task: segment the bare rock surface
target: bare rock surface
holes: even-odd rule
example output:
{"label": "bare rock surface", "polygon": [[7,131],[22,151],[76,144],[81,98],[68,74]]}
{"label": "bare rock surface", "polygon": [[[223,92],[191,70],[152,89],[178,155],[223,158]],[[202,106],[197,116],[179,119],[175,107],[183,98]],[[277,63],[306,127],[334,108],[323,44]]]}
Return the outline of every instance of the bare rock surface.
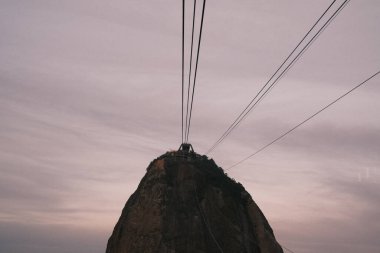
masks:
{"label": "bare rock surface", "polygon": [[238,253],[283,253],[282,248],[277,242],[270,226],[262,212],[242,185],[229,178],[213,161],[194,153],[186,154],[179,152],[169,152],[153,161],[149,166],[137,189],[131,196],[127,202],[108,242],[106,253],[210,253],[215,252]]}

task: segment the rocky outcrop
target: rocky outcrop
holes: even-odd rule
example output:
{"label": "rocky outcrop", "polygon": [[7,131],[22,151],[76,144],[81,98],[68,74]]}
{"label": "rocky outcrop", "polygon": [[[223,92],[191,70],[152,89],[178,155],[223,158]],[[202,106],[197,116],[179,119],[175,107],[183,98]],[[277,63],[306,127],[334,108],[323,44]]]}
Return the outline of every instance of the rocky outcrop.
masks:
{"label": "rocky outcrop", "polygon": [[108,242],[106,253],[199,253],[224,252],[232,253],[236,252],[279,253],[283,252],[281,247],[277,242],[271,228],[262,212],[242,185],[229,178],[213,161],[194,153],[170,152],[154,160],[147,169],[147,173],[141,181],[137,189],[128,200]]}

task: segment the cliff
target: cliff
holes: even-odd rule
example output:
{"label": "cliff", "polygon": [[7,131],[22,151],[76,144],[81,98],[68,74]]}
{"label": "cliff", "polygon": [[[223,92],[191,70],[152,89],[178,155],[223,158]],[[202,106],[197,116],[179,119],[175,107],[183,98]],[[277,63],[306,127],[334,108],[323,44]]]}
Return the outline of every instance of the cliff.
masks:
{"label": "cliff", "polygon": [[200,156],[195,153],[178,151],[176,152],[169,152],[151,162],[137,189],[131,196],[127,202],[108,242],[106,253],[174,253],[195,252],[199,253],[223,252],[234,253],[232,252],[283,253],[282,248],[277,242],[270,226],[262,212],[242,185],[229,178],[213,161],[204,156]]}

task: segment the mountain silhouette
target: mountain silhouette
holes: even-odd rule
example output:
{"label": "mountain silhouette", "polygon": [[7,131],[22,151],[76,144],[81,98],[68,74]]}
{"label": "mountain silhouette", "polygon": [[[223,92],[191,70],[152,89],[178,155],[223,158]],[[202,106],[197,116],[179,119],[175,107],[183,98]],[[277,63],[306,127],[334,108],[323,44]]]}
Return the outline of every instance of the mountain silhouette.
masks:
{"label": "mountain silhouette", "polygon": [[267,220],[250,195],[241,184],[228,177],[221,168],[217,166],[213,160],[189,150],[180,150],[172,152],[168,152],[151,162],[137,189],[129,198],[115,227],[107,245],[106,253],[203,253],[221,252],[232,253],[236,252],[243,253],[283,253],[282,248],[276,240],[272,230]]}

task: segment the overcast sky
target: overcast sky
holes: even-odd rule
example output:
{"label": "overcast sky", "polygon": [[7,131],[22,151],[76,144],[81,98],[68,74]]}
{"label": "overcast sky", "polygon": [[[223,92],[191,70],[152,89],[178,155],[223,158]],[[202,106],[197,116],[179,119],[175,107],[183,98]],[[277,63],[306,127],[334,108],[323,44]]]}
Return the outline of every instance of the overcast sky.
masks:
{"label": "overcast sky", "polygon": [[[181,1],[157,0],[153,1],[133,0],[102,1],[94,0],[0,0],[0,251],[16,253],[99,253],[105,251],[106,243],[126,201],[137,186],[151,160],[171,149],[177,149],[181,141]],[[334,252],[339,253],[374,253],[380,251],[380,121],[380,77],[377,77],[276,144],[227,173],[244,185],[267,217],[280,243],[298,253]],[[331,0],[237,0],[207,0],[190,139],[197,153],[205,153],[254,96],[329,4]],[[218,165],[225,169],[252,153],[376,72],[380,70],[380,0],[352,0],[279,83],[229,138],[210,155]],[[187,1],[187,25],[190,21],[191,1]]]}

